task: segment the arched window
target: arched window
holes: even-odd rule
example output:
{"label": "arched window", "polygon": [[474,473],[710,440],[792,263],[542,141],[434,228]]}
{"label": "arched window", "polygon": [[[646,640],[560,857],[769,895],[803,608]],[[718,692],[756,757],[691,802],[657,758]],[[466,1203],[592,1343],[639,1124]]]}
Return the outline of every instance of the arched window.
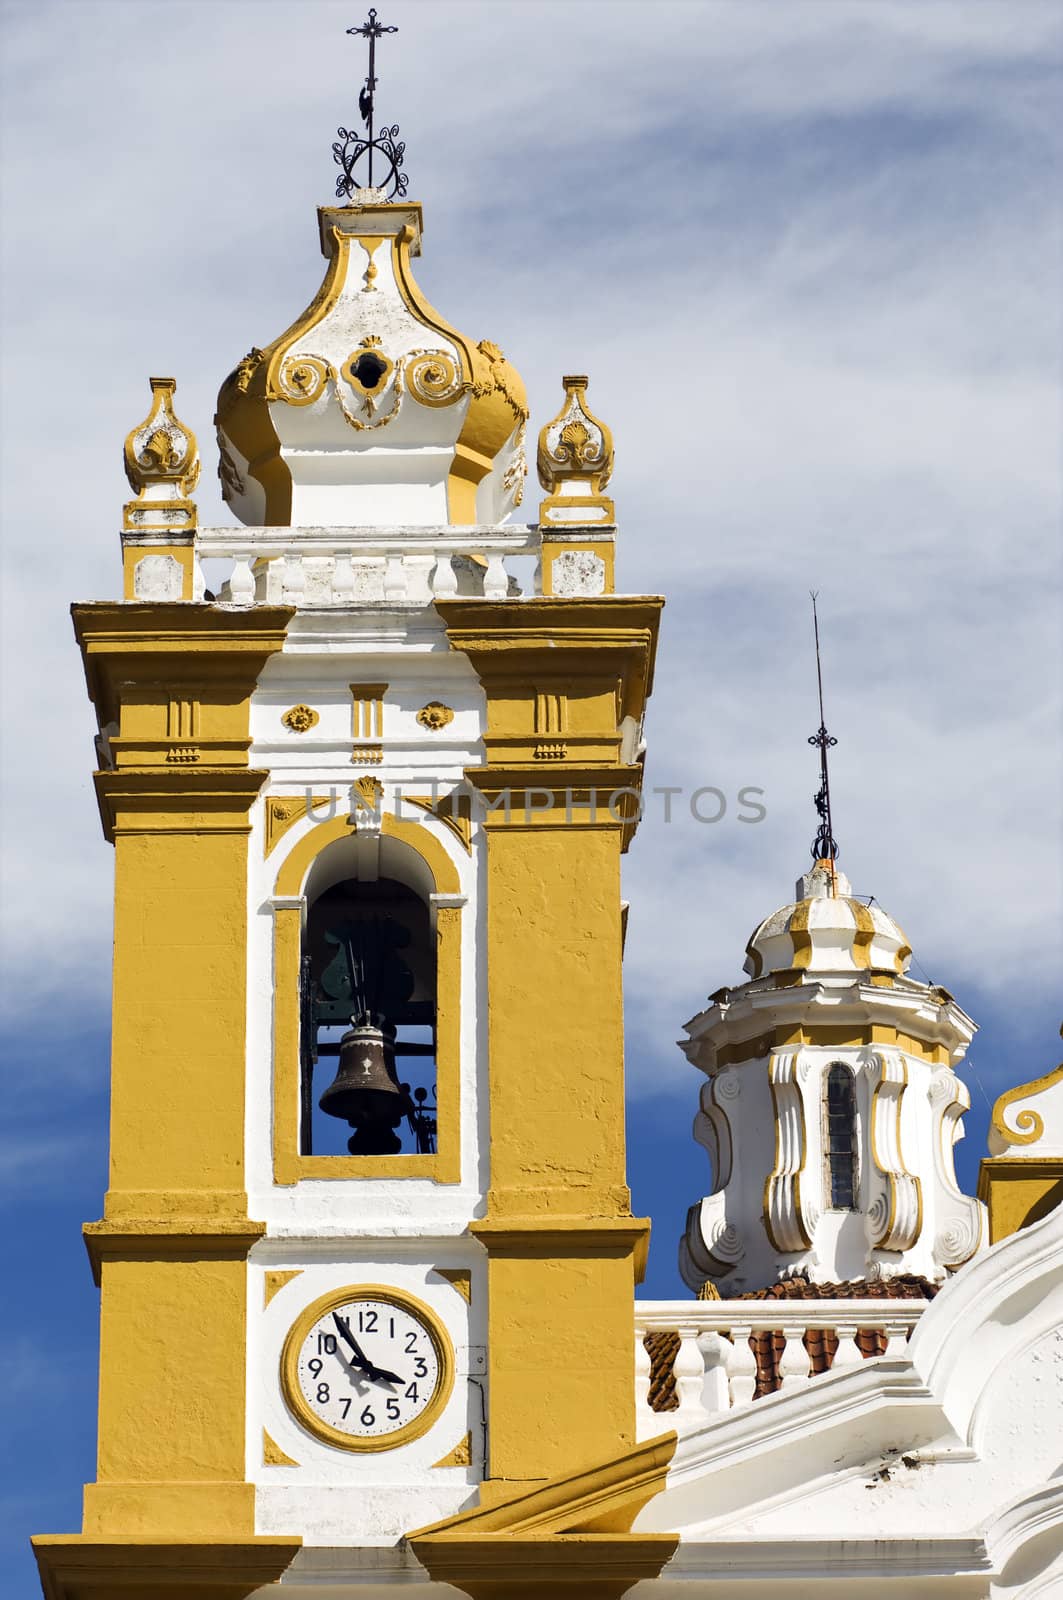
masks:
{"label": "arched window", "polygon": [[436,1151],[436,941],[425,900],[407,884],[387,876],[365,881],[345,879],[325,887],[309,905],[302,955],[299,1148],[302,1156],[348,1153],[355,1156],[430,1155]]}
{"label": "arched window", "polygon": [[825,1175],[830,1208],[838,1210],[856,1210],[858,1201],[859,1174],[855,1088],[853,1075],[849,1068],[839,1062],[829,1067],[825,1083],[824,1116]]}

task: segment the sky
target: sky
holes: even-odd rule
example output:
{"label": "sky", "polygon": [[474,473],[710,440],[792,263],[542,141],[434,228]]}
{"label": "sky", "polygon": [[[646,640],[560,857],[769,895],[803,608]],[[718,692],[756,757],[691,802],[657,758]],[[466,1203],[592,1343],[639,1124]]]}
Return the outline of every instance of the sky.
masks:
{"label": "sky", "polygon": [[[738,979],[748,933],[791,894],[814,832],[816,698],[808,590],[819,590],[835,828],[854,891],[878,898],[909,934],[919,975],[946,986],[980,1025],[966,1071],[973,1102],[958,1166],[973,1190],[991,1099],[1059,1060],[1060,155],[1061,7],[1038,0],[582,0],[388,0],[377,9],[401,30],[379,53],[379,115],[402,124],[411,194],[426,208],[420,284],[456,326],[499,343],[527,380],[535,429],[558,410],[563,372],[590,373],[589,403],[615,432],[619,588],[667,597],[648,733],[647,787],[718,787],[729,803],[714,825],[653,793],[624,873],[631,908],[625,968],[633,1205],[656,1222],[646,1294],[679,1294],[674,1246],[688,1206],[708,1188],[708,1160],[689,1137],[699,1082],[673,1041],[713,989]],[[149,373],[177,376],[177,407],[204,447],[200,520],[229,522],[216,490],[210,426],[218,384],[244,352],[285,328],[321,281],[314,208],[332,197],[335,126],[351,121],[364,58],[343,30],[362,21],[362,6],[313,0],[7,0],[3,17],[1,489],[4,538],[3,790],[6,1077],[0,1179],[18,1283],[0,1339],[14,1427],[0,1462],[0,1569],[33,1594],[25,1533],[78,1527],[80,1482],[93,1477],[95,1295],[77,1231],[100,1212],[105,1175],[111,852],[102,841],[91,787],[93,722],[67,614],[70,602],[120,594],[121,444],[147,407]],[[26,1306],[61,1306],[63,1339],[45,1351]],[[763,789],[764,821],[740,822],[739,790]]]}

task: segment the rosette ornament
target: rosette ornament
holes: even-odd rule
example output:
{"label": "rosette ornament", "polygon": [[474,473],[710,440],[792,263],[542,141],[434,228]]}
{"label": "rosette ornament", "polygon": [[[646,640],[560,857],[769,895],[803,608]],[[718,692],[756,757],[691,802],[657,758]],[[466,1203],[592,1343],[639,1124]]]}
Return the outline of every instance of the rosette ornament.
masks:
{"label": "rosette ornament", "polygon": [[123,451],[126,476],[137,497],[124,506],[124,529],[135,532],[191,530],[196,527],[196,510],[191,498],[199,478],[200,462],[195,434],[177,419],[172,406],[177,382],[171,377],[153,377],[149,379],[153,398],[149,414],[126,438]]}
{"label": "rosette ornament", "polygon": [[565,401],[557,415],[540,430],[537,455],[538,477],[547,497],[540,505],[540,522],[570,525],[613,523],[615,505],[603,493],[613,469],[613,443],[611,431],[590,411],[586,403],[587,377],[582,375],[564,376]]}

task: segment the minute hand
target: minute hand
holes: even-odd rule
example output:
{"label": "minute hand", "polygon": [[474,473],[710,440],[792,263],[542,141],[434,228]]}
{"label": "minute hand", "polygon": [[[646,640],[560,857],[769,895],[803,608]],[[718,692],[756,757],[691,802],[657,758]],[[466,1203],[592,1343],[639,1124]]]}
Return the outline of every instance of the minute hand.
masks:
{"label": "minute hand", "polygon": [[374,1369],[351,1332],[348,1322],[337,1313],[333,1313],[333,1320],[340,1334],[350,1346],[354,1356],[356,1364],[368,1373],[372,1373]]}
{"label": "minute hand", "polygon": [[354,1354],[355,1364],[361,1368],[371,1380],[378,1380],[397,1383],[402,1381],[400,1376],[384,1369],[378,1368],[371,1362],[367,1358],[351,1332],[347,1320],[333,1312],[333,1320],[342,1336],[350,1346]]}

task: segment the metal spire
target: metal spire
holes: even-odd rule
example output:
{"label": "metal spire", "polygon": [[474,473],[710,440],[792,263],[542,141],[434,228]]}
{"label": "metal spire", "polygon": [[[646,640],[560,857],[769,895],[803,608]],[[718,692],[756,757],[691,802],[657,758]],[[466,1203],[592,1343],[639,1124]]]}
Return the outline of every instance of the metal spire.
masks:
{"label": "metal spire", "polygon": [[825,725],[822,676],[816,591],[810,591],[813,611],[820,718],[818,733],[809,737],[808,743],[818,748],[820,753],[820,787],[813,800],[819,817],[819,825],[811,850],[813,861],[828,860],[833,865],[839,853],[838,845],[833,833],[832,824],[827,751],[838,742],[828,732]]}
{"label": "metal spire", "polygon": [[356,164],[368,155],[366,187],[374,188],[374,153],[382,157],[387,166],[380,188],[390,189],[388,199],[401,199],[407,193],[408,179],[402,172],[405,144],[398,140],[399,125],[384,126],[376,136],[374,130],[376,77],[375,68],[375,42],[385,34],[398,32],[398,27],[382,25],[378,20],[375,7],[371,7],[366,22],[359,27],[347,28],[347,34],[366,38],[369,43],[369,71],[359,95],[359,112],[366,130],[365,135],[342,127],[337,128],[338,141],[333,144],[333,157],[342,170],[336,182],[336,198],[350,198],[362,185],[354,175]]}

